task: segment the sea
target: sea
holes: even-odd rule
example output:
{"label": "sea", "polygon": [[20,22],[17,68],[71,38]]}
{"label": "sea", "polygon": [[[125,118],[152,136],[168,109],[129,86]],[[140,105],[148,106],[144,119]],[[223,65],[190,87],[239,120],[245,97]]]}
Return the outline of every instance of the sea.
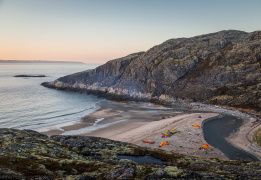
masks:
{"label": "sea", "polygon": [[[55,129],[59,129],[64,126],[71,125],[80,121],[82,117],[87,115],[99,109],[98,102],[104,100],[92,95],[88,95],[84,93],[80,93],[51,89],[41,86],[41,82],[53,81],[60,77],[78,72],[96,68],[99,64],[69,63],[0,63],[0,128],[30,129],[42,132]],[[13,77],[17,75],[44,75],[47,77]]]}

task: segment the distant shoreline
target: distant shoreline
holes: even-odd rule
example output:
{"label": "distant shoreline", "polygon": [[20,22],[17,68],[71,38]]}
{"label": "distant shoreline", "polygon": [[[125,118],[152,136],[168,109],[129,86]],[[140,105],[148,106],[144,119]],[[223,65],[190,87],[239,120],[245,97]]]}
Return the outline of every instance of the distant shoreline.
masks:
{"label": "distant shoreline", "polygon": [[55,61],[39,60],[0,60],[0,63],[77,63],[84,64],[83,62],[79,62],[67,61]]}

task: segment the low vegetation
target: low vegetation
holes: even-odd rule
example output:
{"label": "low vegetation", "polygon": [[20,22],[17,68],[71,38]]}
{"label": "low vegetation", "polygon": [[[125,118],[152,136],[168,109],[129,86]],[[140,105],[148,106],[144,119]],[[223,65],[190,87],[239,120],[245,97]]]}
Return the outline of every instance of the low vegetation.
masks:
{"label": "low vegetation", "polygon": [[[28,130],[22,130],[6,129],[0,128],[0,179],[46,179],[50,180],[55,179],[121,179],[171,179],[175,178],[182,179],[261,179],[261,162],[250,162],[222,160],[214,158],[201,158],[188,156],[156,149],[144,148],[132,144],[95,137],[67,136],[53,136],[50,138],[37,132]],[[147,163],[139,164],[131,160],[117,158],[119,155],[138,156],[150,156],[165,161],[161,164]]]}
{"label": "low vegetation", "polygon": [[261,148],[261,128],[258,129],[258,130],[254,132],[253,137],[253,141],[256,142]]}

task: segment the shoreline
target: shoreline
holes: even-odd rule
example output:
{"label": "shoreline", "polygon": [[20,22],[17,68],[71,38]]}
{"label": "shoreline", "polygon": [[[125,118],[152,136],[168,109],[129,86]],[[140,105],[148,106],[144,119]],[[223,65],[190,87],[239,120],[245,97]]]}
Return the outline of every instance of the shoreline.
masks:
{"label": "shoreline", "polygon": [[219,106],[213,105],[207,105],[199,103],[195,103],[193,104],[198,104],[199,108],[196,110],[203,111],[201,110],[206,110],[212,112],[218,112],[216,113],[231,115],[238,118],[242,120],[242,124],[239,129],[235,132],[231,132],[229,136],[226,139],[228,142],[239,149],[243,150],[253,155],[261,161],[261,147],[258,146],[256,142],[252,142],[252,136],[255,131],[259,128],[261,128],[261,120],[259,116],[261,115],[257,114],[253,114],[244,112],[242,112],[240,110],[224,108]]}
{"label": "shoreline", "polygon": [[[81,122],[76,122],[72,125],[64,126],[60,128],[48,130],[49,131],[42,131],[40,132],[46,134],[49,136],[55,135],[59,135],[65,132],[72,130],[76,130],[82,128],[86,128],[94,125],[96,120],[104,118],[104,120],[99,122],[98,124],[102,125],[103,124],[107,124],[117,122],[124,119],[127,119],[129,123],[145,123],[153,121],[159,120],[166,117],[174,116],[180,113],[176,111],[164,112],[164,110],[171,109],[161,105],[157,105],[150,103],[146,103],[140,102],[142,103],[132,102],[124,103],[120,102],[120,103],[112,101],[108,103],[111,105],[116,105],[117,107],[108,107],[107,105],[97,104],[100,108],[93,112],[85,116],[81,119]],[[139,111],[135,110],[138,108],[145,108],[149,110],[145,112],[144,110]],[[118,109],[118,107],[124,108],[126,109],[124,110]],[[81,135],[85,133],[83,133],[78,134]]]}
{"label": "shoreline", "polygon": [[[116,102],[110,101],[109,103],[112,107],[100,105],[100,109],[82,118],[82,122],[70,126],[62,127],[62,129],[43,132],[42,133],[49,136],[56,135],[76,135],[101,137],[135,144],[144,147],[157,148],[162,141],[168,141],[170,145],[161,147],[160,149],[193,156],[202,157],[210,157],[224,159],[228,159],[221,151],[213,147],[209,150],[207,154],[198,151],[198,148],[207,143],[204,138],[203,129],[204,123],[222,114],[229,114],[243,119],[243,124],[237,132],[231,133],[227,140],[231,144],[252,154],[259,159],[261,158],[261,154],[256,153],[260,148],[255,146],[248,140],[244,136],[245,130],[242,134],[242,128],[247,124],[247,129],[249,129],[251,122],[248,115],[238,111],[230,110],[218,107],[214,108],[216,112],[207,105],[204,105],[203,108],[193,108],[194,113],[186,113],[174,111],[165,106],[141,102]],[[179,129],[181,133],[172,135],[171,137],[161,138],[161,133],[164,133],[167,129],[171,130],[172,128]],[[145,139],[155,141],[155,144],[150,144],[141,142]],[[196,123],[203,128],[196,129],[191,126]],[[101,127],[86,133],[94,125]],[[143,109],[148,107],[149,111],[137,110],[137,107]],[[189,135],[188,132],[192,132],[196,134],[200,134],[199,136],[193,135]],[[196,112],[203,110],[210,111],[207,113]],[[204,118],[196,118],[201,115]],[[98,120],[101,120],[96,124],[94,122]],[[247,149],[249,145],[253,149]],[[246,148],[242,147],[242,144],[244,144]],[[249,125],[245,122],[249,121]],[[165,123],[165,127],[161,125]]]}
{"label": "shoreline", "polygon": [[259,124],[253,127],[253,125],[256,120],[255,118],[251,117],[245,122],[244,121],[242,126],[241,126],[237,132],[231,133],[229,137],[226,140],[230,143],[236,147],[245,151],[248,152],[256,157],[261,161],[261,149],[257,144],[256,142],[252,142],[252,136],[255,131],[259,128],[261,128],[261,125]]}

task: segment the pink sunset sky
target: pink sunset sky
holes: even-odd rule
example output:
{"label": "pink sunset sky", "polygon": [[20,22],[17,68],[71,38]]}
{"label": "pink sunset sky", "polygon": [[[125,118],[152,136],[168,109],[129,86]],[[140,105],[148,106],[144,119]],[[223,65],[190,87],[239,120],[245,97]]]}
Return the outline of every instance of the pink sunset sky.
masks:
{"label": "pink sunset sky", "polygon": [[184,1],[176,0],[165,0],[161,1],[155,0],[68,0],[0,0],[0,21],[1,25],[0,36],[0,59],[5,60],[39,60],[62,61],[74,61],[88,63],[104,63],[109,60],[121,57],[135,52],[144,51],[171,38],[188,37],[230,29],[240,30],[248,32],[261,30],[260,12],[261,0],[251,0],[247,1],[239,0],[222,0],[218,1],[202,0],[188,0]]}

